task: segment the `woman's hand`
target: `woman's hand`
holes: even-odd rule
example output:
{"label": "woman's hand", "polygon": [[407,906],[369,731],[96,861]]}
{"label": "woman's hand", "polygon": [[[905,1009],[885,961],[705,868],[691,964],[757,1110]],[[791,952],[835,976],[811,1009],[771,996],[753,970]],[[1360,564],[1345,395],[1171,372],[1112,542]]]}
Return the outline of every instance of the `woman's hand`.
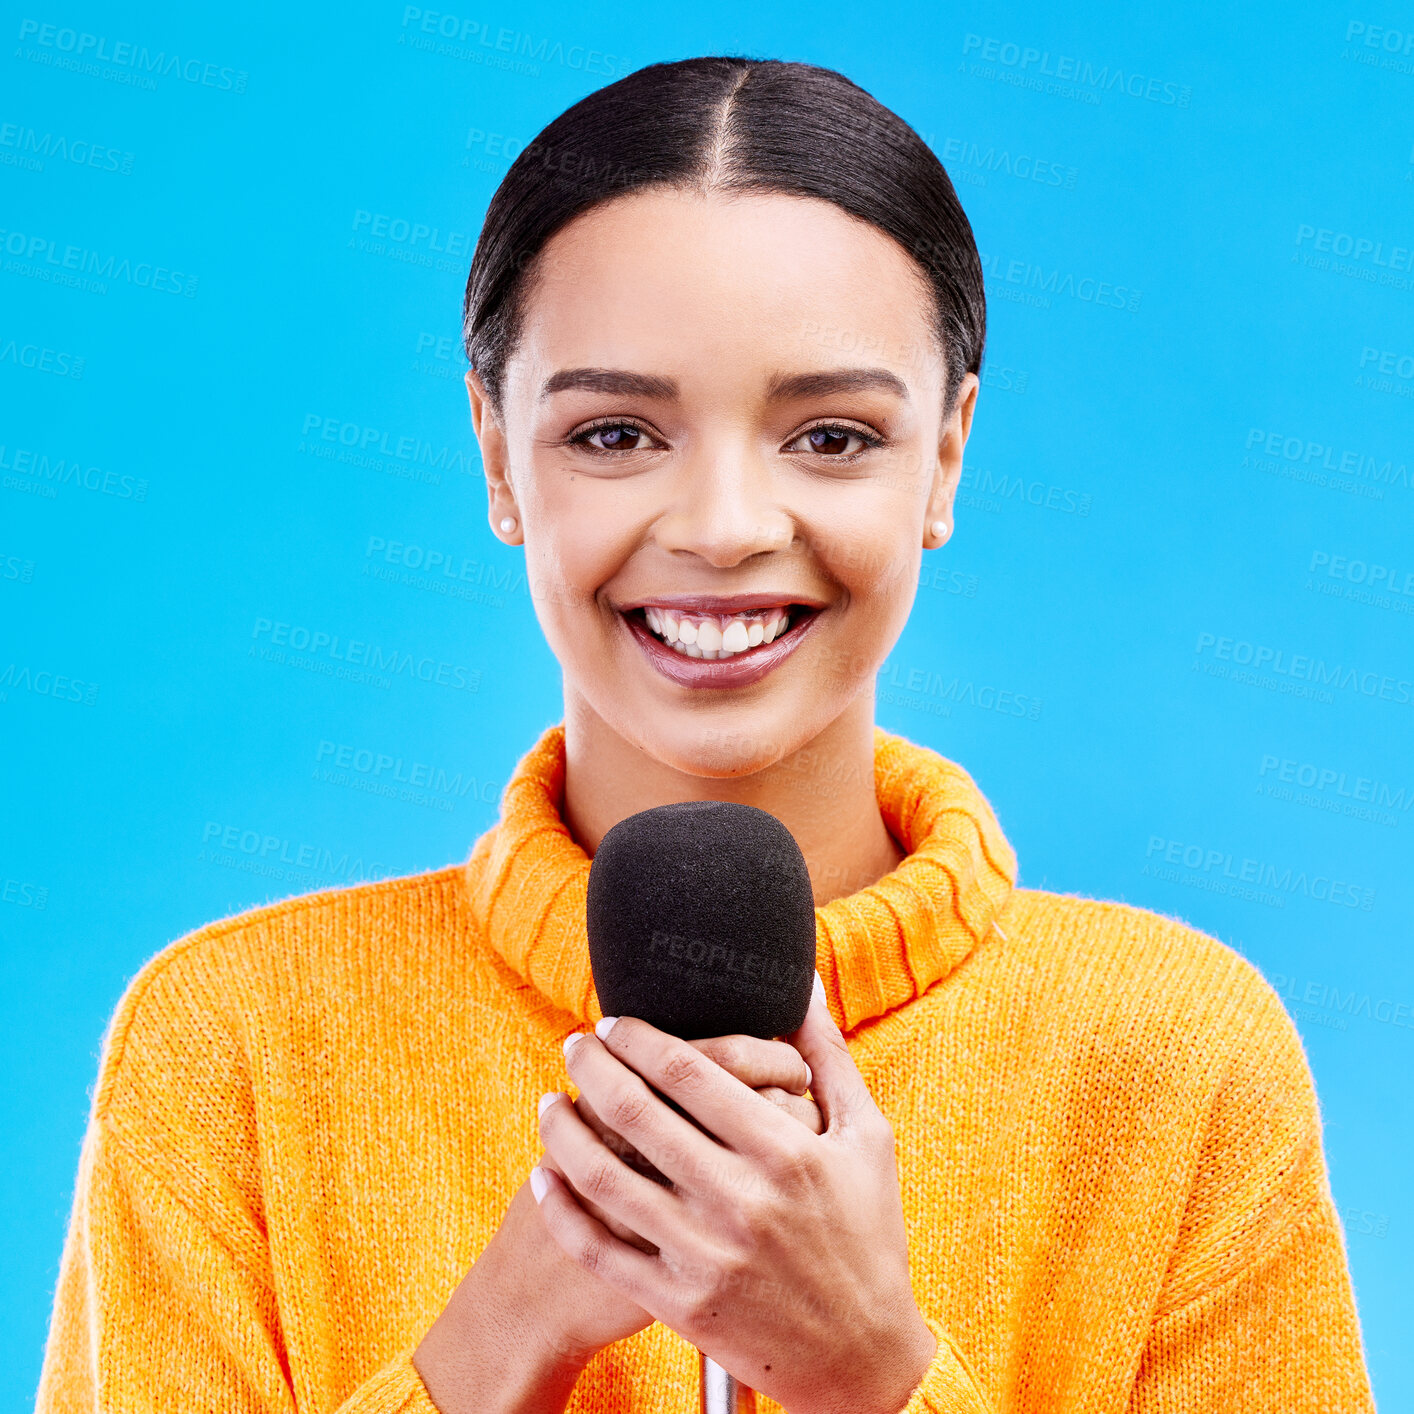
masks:
{"label": "woman's hand", "polygon": [[[798,1051],[786,1042],[767,1040],[747,1035],[734,1035],[686,1042],[686,1043],[815,1133],[821,1133],[825,1123],[817,1105],[807,1094],[812,1072]],[[603,1122],[583,1093],[572,1103],[580,1116],[611,1151],[631,1167],[648,1176],[666,1181],[656,1168],[635,1149],[633,1145]],[[586,1210],[604,1222],[603,1212],[586,1203]],[[577,1033],[566,1041],[567,1055],[582,1033]],[[625,1235],[611,1221],[605,1224],[620,1237]],[[636,1245],[653,1251],[651,1244],[639,1241]]]}
{"label": "woman's hand", "polygon": [[[441,1414],[562,1410],[581,1370],[599,1349],[644,1329],[654,1318],[633,1301],[566,1256],[540,1218],[528,1184],[521,1185],[500,1226],[416,1351],[414,1363]],[[824,1125],[817,1107],[804,1093],[810,1074],[798,1052],[788,1044],[738,1036],[695,1041],[692,1047],[816,1134]],[[603,1124],[589,1104],[583,1098],[574,1103],[583,1122],[618,1150],[641,1171],[662,1181],[656,1170]],[[584,1207],[618,1238],[653,1253],[657,1249],[591,1203]],[[554,1159],[542,1154],[538,1167],[554,1170]]]}
{"label": "woman's hand", "polygon": [[[891,1127],[872,1100],[817,989],[804,1026],[790,1038],[813,1072],[811,1089],[826,1124],[822,1133],[784,1120],[779,1109],[689,1045],[628,1017],[571,1046],[567,1061],[584,1103],[670,1182],[665,1186],[621,1160],[563,1095],[542,1100],[541,1135],[554,1168],[533,1177],[546,1227],[573,1262],[699,1347],[740,1380],[798,1414],[897,1414],[921,1379],[937,1345],[914,1302]],[[651,1243],[655,1253],[621,1239],[596,1213]]]}

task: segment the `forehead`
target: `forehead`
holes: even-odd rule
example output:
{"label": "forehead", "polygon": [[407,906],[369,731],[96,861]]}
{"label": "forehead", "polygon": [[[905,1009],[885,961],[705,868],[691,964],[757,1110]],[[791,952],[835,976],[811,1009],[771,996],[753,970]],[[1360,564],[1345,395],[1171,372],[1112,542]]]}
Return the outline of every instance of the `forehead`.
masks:
{"label": "forehead", "polygon": [[743,377],[788,368],[868,362],[892,369],[915,383],[941,380],[941,363],[933,332],[932,293],[919,267],[890,236],[824,200],[778,194],[710,194],[655,188],[604,202],[570,223],[547,244],[528,290],[518,354],[527,372],[553,366],[602,366],[670,370],[681,375],[731,369]]}

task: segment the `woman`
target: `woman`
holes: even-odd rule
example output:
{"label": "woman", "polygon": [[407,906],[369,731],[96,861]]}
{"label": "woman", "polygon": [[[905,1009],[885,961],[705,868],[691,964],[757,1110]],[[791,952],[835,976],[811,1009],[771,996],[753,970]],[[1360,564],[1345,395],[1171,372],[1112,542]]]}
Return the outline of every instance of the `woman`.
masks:
{"label": "woman", "polygon": [[[689,1409],[696,1402],[697,1346],[758,1392],[759,1407],[813,1412],[1369,1410],[1360,1338],[1302,1046],[1273,992],[1237,954],[1176,922],[1130,907],[1017,889],[1015,858],[986,800],[956,764],[874,727],[871,683],[908,617],[923,551],[946,543],[982,365],[984,292],[972,234],[943,169],[910,127],[836,73],[801,65],[707,57],[643,70],[577,103],[519,157],[490,205],[466,292],[467,384],[495,534],[524,548],[540,623],[563,669],[565,721],[543,733],[505,787],[500,821],[456,868],[285,901],[197,931],[148,964],[120,1006],[105,1047],[43,1378],[41,1408],[400,1411]],[[816,889],[819,989],[802,1030],[786,1040],[680,1042],[635,1019],[599,1016],[582,924],[588,859],[613,823],[649,806],[693,797],[744,801],[775,813],[800,842]]]}

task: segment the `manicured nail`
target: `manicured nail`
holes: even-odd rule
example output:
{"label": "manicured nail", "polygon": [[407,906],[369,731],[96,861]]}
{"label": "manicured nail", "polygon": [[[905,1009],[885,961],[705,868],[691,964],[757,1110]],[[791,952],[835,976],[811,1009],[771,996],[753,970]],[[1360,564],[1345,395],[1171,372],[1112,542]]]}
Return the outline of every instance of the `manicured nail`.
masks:
{"label": "manicured nail", "polygon": [[561,1097],[562,1092],[548,1092],[542,1096],[538,1103],[537,1111],[539,1116],[543,1116],[548,1107]]}
{"label": "manicured nail", "polygon": [[584,1038],[585,1033],[577,1032],[573,1032],[564,1039],[563,1046],[564,1053],[567,1059],[575,1045]]}
{"label": "manicured nail", "polygon": [[529,1181],[534,1199],[539,1204],[543,1199],[548,1187],[548,1181],[543,1171],[537,1166],[532,1168],[529,1175]]}
{"label": "manicured nail", "polygon": [[616,1016],[605,1016],[598,1021],[595,1026],[595,1034],[602,1041],[606,1041],[609,1034],[618,1019]]}
{"label": "manicured nail", "polygon": [[807,1079],[807,1088],[809,1088],[813,1080],[813,1074],[807,1062],[802,1062],[805,1066]]}
{"label": "manicured nail", "polygon": [[826,996],[823,983],[817,970],[815,976],[815,980],[813,986],[813,998],[822,1004],[826,1004]]}

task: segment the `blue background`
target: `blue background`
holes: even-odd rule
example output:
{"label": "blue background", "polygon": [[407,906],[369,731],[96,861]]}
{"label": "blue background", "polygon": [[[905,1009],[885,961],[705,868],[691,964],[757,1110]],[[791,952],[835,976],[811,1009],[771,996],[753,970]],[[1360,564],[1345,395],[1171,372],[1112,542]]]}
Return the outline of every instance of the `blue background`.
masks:
{"label": "blue background", "polygon": [[[994,803],[1030,885],[1139,903],[1188,920],[1249,956],[1287,998],[1314,1068],[1376,1391],[1386,1414],[1414,1409],[1407,1285],[1414,1258],[1411,1133],[1414,871],[1414,484],[1414,15],[1380,0],[1305,9],[1207,5],[1145,19],[1129,4],[928,6],[688,6],[477,3],[431,25],[394,3],[247,13],[64,2],[5,11],[0,59],[0,757],[0,925],[4,1258],[0,1407],[31,1401],[102,1029],[126,982],[153,951],[204,922],[289,893],[458,861],[493,818],[500,782],[559,705],[559,682],[512,553],[490,536],[455,339],[468,252],[508,157],[581,94],[647,62],[714,50],[803,59],[841,68],[915,125],[949,166],[989,266],[989,363],[953,543],[928,557],[914,615],[879,684],[881,722],[964,763]],[[333,677],[329,658],[270,657],[275,622],[413,653],[467,684]]]}

